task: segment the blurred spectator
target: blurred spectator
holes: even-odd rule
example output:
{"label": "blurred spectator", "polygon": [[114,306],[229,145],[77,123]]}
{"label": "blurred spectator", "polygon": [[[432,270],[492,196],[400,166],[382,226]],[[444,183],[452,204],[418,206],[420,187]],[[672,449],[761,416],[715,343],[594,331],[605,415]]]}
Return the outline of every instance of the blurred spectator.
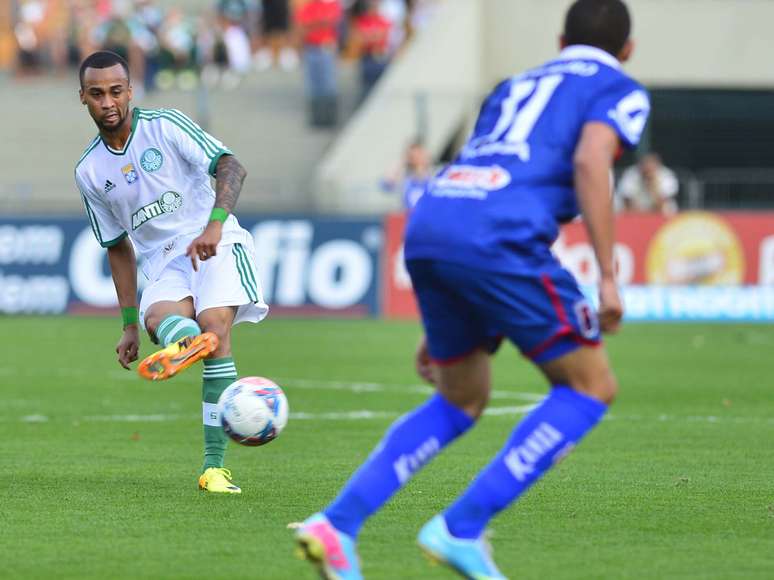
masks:
{"label": "blurred spectator", "polygon": [[261,24],[262,40],[262,46],[257,53],[255,59],[256,67],[260,70],[266,70],[277,63],[282,70],[292,70],[298,66],[298,56],[294,48],[291,44],[290,33],[290,11],[289,0],[262,0]]}
{"label": "blurred spectator", "polygon": [[378,0],[367,0],[364,11],[354,18],[353,33],[360,57],[361,100],[365,99],[387,67],[390,60],[390,45],[391,31],[393,27],[392,22],[380,13]]}
{"label": "blurred spectator", "polygon": [[43,36],[44,22],[46,10],[46,3],[41,0],[27,0],[21,2],[18,7],[18,19],[14,27],[14,33],[18,48],[17,58],[18,62],[18,72],[24,73],[37,72],[43,63],[43,47],[45,40]]}
{"label": "blurred spectator", "polygon": [[412,37],[414,33],[425,28],[433,16],[438,7],[438,0],[406,0],[408,11],[406,26],[408,40]]}
{"label": "blurred spectator", "polygon": [[147,28],[155,33],[159,30],[163,23],[165,17],[164,12],[159,6],[157,6],[154,0],[134,0],[134,16],[139,21],[143,23]]}
{"label": "blurred spectator", "polygon": [[144,62],[144,74],[143,79],[146,90],[152,91],[155,87],[156,77],[162,65],[161,60],[161,49],[159,41],[159,33],[165,18],[164,12],[155,4],[154,0],[134,0],[134,9],[128,18],[130,28],[133,32],[133,36],[135,41],[141,49]]}
{"label": "blurred spectator", "polygon": [[194,89],[200,80],[209,86],[236,87],[253,66],[260,70],[275,65],[285,70],[295,69],[299,61],[299,46],[304,50],[305,87],[311,123],[316,126],[335,126],[338,115],[337,69],[339,57],[359,59],[362,97],[370,91],[407,35],[408,22],[419,6],[433,4],[439,0],[210,0],[212,8],[192,18],[186,3],[171,3],[166,0],[15,0],[9,3],[0,12],[0,64],[15,65],[20,74],[57,71],[64,72],[67,66],[77,67],[85,56],[99,49],[111,50],[127,58],[131,70],[136,98],[155,88],[167,89],[175,86],[187,90]]}
{"label": "blurred spectator", "polygon": [[179,87],[185,90],[193,90],[197,84],[196,67],[196,30],[180,8],[170,8],[158,31],[160,50],[158,61],[158,70],[155,83],[159,89],[168,89],[176,82]]}
{"label": "blurred spectator", "polygon": [[194,56],[195,42],[195,30],[193,26],[186,18],[181,9],[175,7],[170,9],[159,29],[158,36],[162,53],[161,62],[162,68],[170,68],[176,70],[184,69],[190,67]]}
{"label": "blurred spectator", "polygon": [[432,176],[432,169],[431,158],[421,139],[414,139],[406,149],[402,166],[393,171],[382,180],[381,185],[383,191],[391,193],[401,193],[403,208],[408,211],[413,208],[425,192]]}
{"label": "blurred spectator", "polygon": [[659,154],[649,153],[642,157],[637,165],[627,168],[621,176],[617,190],[617,196],[624,209],[629,211],[658,212],[667,215],[671,215],[678,211],[675,198],[679,189],[679,182],[674,172],[662,164]]}
{"label": "blurred spectator", "polygon": [[218,11],[222,33],[222,41],[225,49],[229,70],[237,76],[230,77],[234,79],[228,86],[238,84],[239,76],[248,73],[252,60],[252,52],[247,28],[248,18],[248,5],[246,0],[218,0]]}
{"label": "blurred spectator", "polygon": [[136,13],[130,10],[130,6],[125,6],[112,12],[112,16],[96,26],[91,35],[93,43],[102,49],[114,52],[122,56],[128,61],[133,81],[133,86],[136,98],[141,99],[146,87],[152,90],[153,84],[154,60],[157,56],[159,47],[156,35]]}
{"label": "blurred spectator", "polygon": [[67,65],[67,36],[69,24],[70,14],[68,3],[64,0],[47,0],[42,32],[49,62],[55,71],[61,74],[65,74]]}
{"label": "blurred spectator", "polygon": [[0,2],[0,71],[10,68],[15,62],[18,48],[13,30],[15,21],[15,6],[7,2]]}
{"label": "blurred spectator", "polygon": [[326,127],[336,126],[338,114],[337,62],[339,25],[342,19],[342,7],[339,0],[307,0],[296,10],[295,19],[299,30],[305,70],[305,82],[310,114],[310,121],[313,126]]}
{"label": "blurred spectator", "polygon": [[390,24],[389,36],[387,44],[387,49],[390,55],[394,55],[399,50],[406,40],[409,21],[409,8],[407,0],[369,0],[375,3],[381,16],[387,20]]}

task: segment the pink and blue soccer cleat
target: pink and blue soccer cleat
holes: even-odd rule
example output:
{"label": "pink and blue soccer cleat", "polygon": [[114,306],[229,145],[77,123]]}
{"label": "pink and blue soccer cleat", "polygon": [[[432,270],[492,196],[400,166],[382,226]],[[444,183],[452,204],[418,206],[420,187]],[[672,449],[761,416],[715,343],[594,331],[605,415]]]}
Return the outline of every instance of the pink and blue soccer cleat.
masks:
{"label": "pink and blue soccer cleat", "polygon": [[420,547],[431,560],[448,565],[465,578],[471,580],[508,580],[498,569],[491,558],[489,545],[481,538],[474,540],[461,539],[453,537],[449,532],[445,521],[442,515],[437,515],[422,528],[418,536],[418,543]]}
{"label": "pink and blue soccer cleat", "polygon": [[298,545],[298,555],[316,566],[321,577],[327,580],[363,580],[360,570],[359,559],[356,551],[354,539],[334,527],[323,513],[317,513],[304,521],[295,533],[295,539]]}

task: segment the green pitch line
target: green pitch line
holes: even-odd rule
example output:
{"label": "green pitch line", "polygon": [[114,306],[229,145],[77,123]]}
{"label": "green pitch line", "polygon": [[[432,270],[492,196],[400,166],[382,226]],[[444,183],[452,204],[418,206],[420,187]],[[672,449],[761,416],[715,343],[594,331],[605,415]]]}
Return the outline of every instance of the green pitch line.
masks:
{"label": "green pitch line", "polygon": [[[392,419],[424,400],[428,391],[413,374],[412,355],[420,334],[416,324],[373,321],[274,320],[235,329],[235,357],[240,374],[272,376],[285,388],[294,417],[278,440],[262,448],[228,448],[227,461],[243,491],[242,497],[209,497],[195,490],[200,461],[200,368],[165,383],[148,383],[117,367],[113,350],[118,339],[118,321],[88,318],[2,318],[3,354],[0,358],[0,434],[4,473],[0,481],[0,550],[7,555],[0,576],[11,578],[135,578],[312,579],[308,566],[294,559],[287,523],[301,520],[326,502],[370,451]],[[608,343],[622,392],[609,417],[570,457],[514,507],[495,520],[493,541],[499,566],[511,577],[523,579],[630,578],[769,579],[774,566],[774,409],[772,405],[774,328],[763,325],[631,325]],[[413,543],[418,528],[457,494],[501,444],[519,415],[494,413],[425,470],[382,512],[365,526],[360,543],[365,575],[370,580],[451,578],[446,570],[428,567]],[[541,377],[509,346],[496,357],[494,409],[529,405],[546,390]],[[360,412],[373,413],[365,419],[344,419]]]}

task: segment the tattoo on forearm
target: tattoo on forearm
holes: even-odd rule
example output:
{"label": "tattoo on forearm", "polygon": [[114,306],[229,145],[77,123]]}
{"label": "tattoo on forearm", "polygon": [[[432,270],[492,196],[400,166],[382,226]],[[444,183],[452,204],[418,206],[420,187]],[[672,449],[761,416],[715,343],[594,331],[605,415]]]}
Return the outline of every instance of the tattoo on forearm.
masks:
{"label": "tattoo on forearm", "polygon": [[233,155],[223,155],[218,161],[216,168],[216,194],[215,207],[223,208],[230,213],[233,211],[242,188],[242,185],[246,176],[246,171],[239,161]]}

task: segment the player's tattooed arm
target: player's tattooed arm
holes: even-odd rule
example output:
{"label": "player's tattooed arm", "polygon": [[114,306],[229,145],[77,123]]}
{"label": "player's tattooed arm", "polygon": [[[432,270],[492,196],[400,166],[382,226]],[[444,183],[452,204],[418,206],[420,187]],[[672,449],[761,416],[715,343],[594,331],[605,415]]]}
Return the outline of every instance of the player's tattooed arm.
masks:
{"label": "player's tattooed arm", "polygon": [[[217,254],[217,248],[222,236],[223,222],[228,214],[232,212],[238,199],[247,172],[238,160],[231,155],[224,155],[219,158],[216,167],[216,186],[215,190],[216,196],[213,214],[203,233],[193,240],[187,249],[186,254],[191,260],[194,270],[198,270],[198,260],[206,261]],[[220,217],[215,215],[215,210],[226,210]]]}
{"label": "player's tattooed arm", "polygon": [[215,207],[224,209],[227,213],[231,213],[236,205],[247,172],[240,162],[232,155],[222,155],[218,161],[216,167],[216,194]]}

